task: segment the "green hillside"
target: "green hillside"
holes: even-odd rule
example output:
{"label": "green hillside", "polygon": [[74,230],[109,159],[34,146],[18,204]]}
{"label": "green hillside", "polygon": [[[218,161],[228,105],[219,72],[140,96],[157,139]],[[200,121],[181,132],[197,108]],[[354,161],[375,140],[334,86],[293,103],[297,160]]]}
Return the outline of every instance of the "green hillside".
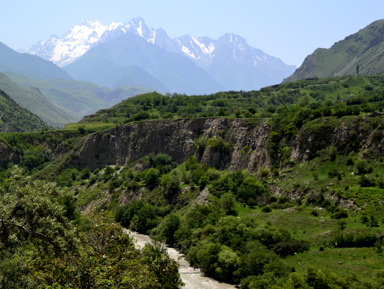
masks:
{"label": "green hillside", "polygon": [[357,75],[355,74],[366,75],[375,74],[384,72],[384,20],[380,20],[373,23],[356,33],[347,37],[343,40],[336,43],[329,49],[320,48],[306,58],[302,65],[298,68],[292,76],[284,80],[285,82],[314,77],[327,78],[336,76]]}
{"label": "green hillside", "polygon": [[324,79],[303,80],[264,88],[258,91],[242,92],[231,91],[199,96],[189,96],[177,94],[171,95],[162,95],[158,93],[152,93],[140,95],[127,99],[109,109],[103,109],[94,114],[87,117],[77,124],[70,125],[73,127],[84,126],[94,127],[99,125],[103,127],[143,120],[148,120],[182,118],[201,118],[212,117],[245,118],[272,117],[282,111],[284,107],[288,108],[292,117],[301,110],[307,109],[312,117],[320,117],[325,113],[321,110],[329,110],[331,114],[339,114],[344,109],[346,114],[355,114],[360,112],[360,106],[364,107],[363,111],[371,111],[376,109],[376,105],[383,107],[383,97],[382,92],[384,85],[384,78],[381,74],[373,76],[353,76]]}
{"label": "green hillside", "polygon": [[38,116],[42,120],[48,124],[54,127],[62,127],[69,122],[73,121],[73,117],[56,106],[48,99],[43,95],[39,89],[33,88],[28,88],[22,87],[9,79],[4,73],[0,73],[0,89],[7,93],[13,100],[21,106]]}
{"label": "green hillside", "polygon": [[[383,247],[384,243],[384,211],[382,201],[384,194],[384,75],[369,75],[300,80],[249,92],[233,91],[199,96],[148,94],[139,95],[123,101],[110,109],[104,109],[62,130],[24,134],[10,133],[0,135],[0,191],[4,198],[0,198],[2,225],[0,260],[0,276],[9,288],[30,288],[34,286],[84,288],[84,275],[89,288],[117,287],[127,283],[138,288],[180,288],[177,266],[171,262],[160,247],[149,247],[139,252],[122,232],[120,225],[148,235],[177,249],[186,256],[192,266],[200,268],[207,276],[248,289],[320,289],[382,289],[384,282]],[[147,287],[142,284],[142,280],[148,281]]]}
{"label": "green hillside", "polygon": [[4,91],[0,90],[0,122],[1,128],[5,123],[6,127],[5,130],[9,132],[28,132],[41,130],[45,130],[49,128],[49,126],[43,122],[35,115],[25,109],[21,107],[7,95]]}
{"label": "green hillside", "polygon": [[98,86],[92,83],[77,81],[70,79],[52,79],[48,81],[29,78],[13,73],[7,73],[7,76],[13,81],[20,85],[28,88],[33,87],[38,88],[44,96],[52,102],[56,106],[74,117],[66,123],[80,120],[85,115],[91,114],[100,109],[109,107],[121,101],[134,95],[150,91],[150,89],[144,87],[132,86],[124,87],[114,90]]}
{"label": "green hillside", "polygon": [[68,74],[63,70],[51,62],[36,56],[23,53],[19,53],[10,48],[4,44],[0,42],[0,72],[7,72],[9,71],[37,79],[43,79],[47,80],[57,78],[65,78],[69,79]]}

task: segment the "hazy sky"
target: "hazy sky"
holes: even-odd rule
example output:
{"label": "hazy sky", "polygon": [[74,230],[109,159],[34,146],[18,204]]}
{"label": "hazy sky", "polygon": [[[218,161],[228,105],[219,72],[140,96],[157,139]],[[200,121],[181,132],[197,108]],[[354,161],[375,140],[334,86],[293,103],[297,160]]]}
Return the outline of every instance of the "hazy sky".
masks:
{"label": "hazy sky", "polygon": [[114,21],[124,23],[135,17],[141,17],[154,28],[162,28],[172,37],[188,34],[192,36],[207,36],[215,39],[227,32],[235,33],[245,38],[251,46],[258,48],[269,54],[280,58],[288,64],[300,65],[306,56],[319,47],[328,48],[334,43],[363,28],[376,20],[384,19],[384,0],[378,0],[254,0],[136,0],[1,0],[0,33],[0,41],[14,49],[23,49],[28,48],[40,40],[47,40],[52,34],[61,35],[82,20],[99,20],[104,26]]}

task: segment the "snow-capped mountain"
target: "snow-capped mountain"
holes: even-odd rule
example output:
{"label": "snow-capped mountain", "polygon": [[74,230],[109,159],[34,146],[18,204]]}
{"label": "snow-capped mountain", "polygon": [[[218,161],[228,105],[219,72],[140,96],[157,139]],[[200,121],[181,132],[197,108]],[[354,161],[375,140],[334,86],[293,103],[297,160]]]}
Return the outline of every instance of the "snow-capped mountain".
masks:
{"label": "snow-capped mountain", "polygon": [[38,43],[31,48],[27,52],[51,61],[62,67],[67,66],[83,56],[89,50],[104,43],[110,43],[127,34],[140,38],[153,45],[170,53],[175,53],[186,57],[197,66],[203,69],[217,82],[225,89],[232,90],[250,90],[273,84],[279,83],[286,77],[293,73],[295,67],[284,64],[280,59],[269,55],[258,49],[249,46],[244,38],[234,34],[228,33],[216,40],[208,37],[192,37],[187,35],[171,39],[163,29],[154,29],[141,18],[134,18],[125,24],[115,23],[105,26],[96,21],[91,22],[87,21],[75,26],[62,37],[53,36],[47,41]]}
{"label": "snow-capped mountain", "polygon": [[94,45],[99,43],[103,34],[107,31],[113,31],[122,24],[118,23],[113,23],[107,27],[96,21],[85,21],[80,24],[75,26],[61,37],[54,35],[47,41],[40,42],[31,47],[27,52],[27,53],[39,56],[44,59],[49,60],[62,67],[69,64],[84,54]]}
{"label": "snow-capped mountain", "polygon": [[86,53],[91,48],[99,44],[111,41],[126,33],[130,32],[145,39],[149,42],[154,43],[155,31],[145,23],[143,19],[139,18],[134,18],[126,24],[118,23],[114,22],[107,26],[103,25],[97,21],[84,21],[70,29],[70,30],[61,37],[54,35],[48,40],[37,43],[28,50],[26,52],[33,55],[36,55],[44,59],[51,61],[61,67],[68,65]]}

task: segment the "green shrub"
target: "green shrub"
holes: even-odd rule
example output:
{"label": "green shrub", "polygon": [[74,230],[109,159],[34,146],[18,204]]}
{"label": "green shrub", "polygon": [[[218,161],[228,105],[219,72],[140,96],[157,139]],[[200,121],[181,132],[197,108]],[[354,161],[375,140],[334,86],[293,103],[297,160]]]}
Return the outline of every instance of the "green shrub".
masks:
{"label": "green shrub", "polygon": [[367,175],[363,175],[360,177],[359,184],[362,187],[374,187],[375,185],[375,180],[371,178],[366,176]]}
{"label": "green shrub", "polygon": [[272,210],[270,206],[265,206],[263,207],[262,208],[262,212],[267,213],[272,212]]}
{"label": "green shrub", "polygon": [[309,242],[302,240],[296,240],[290,239],[292,240],[288,240],[282,241],[276,244],[272,247],[272,250],[278,255],[282,257],[285,257],[289,255],[293,255],[296,253],[304,252],[309,250]]}
{"label": "green shrub", "polygon": [[83,180],[88,179],[90,177],[91,173],[91,171],[87,168],[83,169],[80,173],[80,179]]}
{"label": "green shrub", "polygon": [[361,160],[357,162],[356,167],[356,173],[359,175],[371,173],[373,170],[373,169],[368,163],[366,160]]}
{"label": "green shrub", "polygon": [[348,214],[346,210],[343,209],[338,207],[339,208],[336,208],[333,212],[331,216],[332,218],[337,219],[348,218]]}
{"label": "green shrub", "polygon": [[317,210],[312,210],[311,213],[312,216],[318,217],[319,215]]}
{"label": "green shrub", "polygon": [[369,232],[360,231],[357,231],[353,232],[346,232],[340,233],[337,235],[331,240],[331,244],[332,244],[336,247],[372,247],[374,246],[376,242],[380,241],[380,237],[373,233]]}

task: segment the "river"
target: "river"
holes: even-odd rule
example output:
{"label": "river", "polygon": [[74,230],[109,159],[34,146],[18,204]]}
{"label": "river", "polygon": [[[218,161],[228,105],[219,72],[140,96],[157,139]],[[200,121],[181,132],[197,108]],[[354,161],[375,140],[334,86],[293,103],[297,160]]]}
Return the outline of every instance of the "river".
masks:
{"label": "river", "polygon": [[[167,247],[167,251],[169,255],[172,259],[176,260],[179,265],[179,270],[180,276],[182,280],[185,284],[182,288],[187,289],[230,289],[237,288],[233,285],[219,282],[211,278],[205,276],[199,269],[195,269],[191,267],[186,259],[176,249]],[[141,234],[129,230],[125,230],[133,239],[136,246],[140,248],[144,247],[145,244],[151,242],[151,238],[149,236]]]}

